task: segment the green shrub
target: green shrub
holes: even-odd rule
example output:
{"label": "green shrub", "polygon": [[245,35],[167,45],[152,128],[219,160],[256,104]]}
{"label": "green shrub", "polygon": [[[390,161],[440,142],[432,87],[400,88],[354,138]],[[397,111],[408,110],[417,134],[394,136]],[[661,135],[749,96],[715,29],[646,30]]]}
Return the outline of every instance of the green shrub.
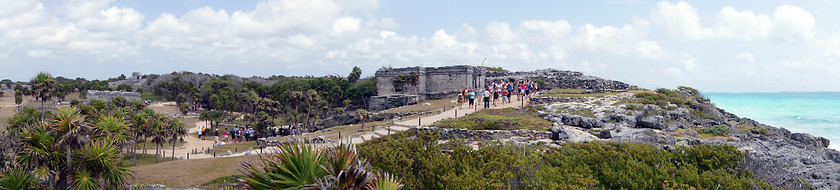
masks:
{"label": "green shrub", "polygon": [[667,187],[677,187],[681,189],[713,189],[719,186],[725,189],[752,189],[756,187],[764,189],[773,189],[765,181],[757,180],[750,172],[741,170],[738,164],[745,160],[745,154],[732,145],[704,145],[682,146],[670,151],[653,146],[642,144],[607,142],[564,143],[557,147],[551,147],[535,145],[517,145],[482,142],[476,150],[458,141],[451,141],[445,144],[437,143],[441,136],[436,133],[421,133],[413,132],[417,138],[393,137],[382,137],[377,142],[363,143],[359,149],[359,155],[370,160],[374,168],[400,176],[404,176],[407,189],[444,189],[454,187],[466,189],[659,189]]}
{"label": "green shrub", "polygon": [[731,130],[729,126],[727,125],[712,125],[714,126],[707,127],[703,129],[703,132],[708,134],[712,134],[718,136],[728,136],[731,132]]}

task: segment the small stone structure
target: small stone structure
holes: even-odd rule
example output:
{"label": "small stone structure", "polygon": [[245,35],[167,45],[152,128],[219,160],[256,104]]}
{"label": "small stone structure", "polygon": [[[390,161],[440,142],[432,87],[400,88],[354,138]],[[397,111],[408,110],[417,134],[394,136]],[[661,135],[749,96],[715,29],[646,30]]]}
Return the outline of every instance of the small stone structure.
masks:
{"label": "small stone structure", "polygon": [[106,91],[88,90],[87,93],[87,99],[97,99],[104,100],[108,101],[115,97],[120,96],[124,97],[126,100],[130,101],[141,100],[140,93],[135,92],[115,91]]}
{"label": "small stone structure", "polygon": [[124,80],[120,80],[112,82],[109,82],[109,86],[118,86],[123,84],[127,84],[139,88],[147,84],[146,83],[147,79],[143,78],[142,79],[142,74],[139,72],[133,72],[131,77],[129,77]]}
{"label": "small stone structure", "polygon": [[371,97],[368,106],[368,110],[381,110],[404,105],[409,105],[427,100],[431,100],[455,97],[457,93],[465,87],[472,89],[479,89],[494,81],[515,81],[539,79],[543,80],[546,86],[540,88],[588,89],[594,91],[626,91],[637,87],[618,81],[602,79],[597,77],[585,75],[579,72],[550,69],[522,72],[501,72],[491,71],[478,67],[463,65],[456,66],[430,67],[383,68],[376,71],[377,96]]}

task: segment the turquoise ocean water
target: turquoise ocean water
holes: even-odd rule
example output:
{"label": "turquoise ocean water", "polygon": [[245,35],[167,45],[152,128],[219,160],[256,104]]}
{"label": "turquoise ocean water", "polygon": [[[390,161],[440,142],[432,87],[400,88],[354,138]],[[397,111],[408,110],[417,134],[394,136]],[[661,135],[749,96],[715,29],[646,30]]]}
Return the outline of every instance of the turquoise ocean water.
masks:
{"label": "turquoise ocean water", "polygon": [[708,98],[717,106],[741,117],[747,117],[762,123],[776,127],[782,127],[794,132],[800,132],[827,138],[831,141],[829,147],[840,151],[840,92],[783,92],[781,93],[705,93],[704,95]]}

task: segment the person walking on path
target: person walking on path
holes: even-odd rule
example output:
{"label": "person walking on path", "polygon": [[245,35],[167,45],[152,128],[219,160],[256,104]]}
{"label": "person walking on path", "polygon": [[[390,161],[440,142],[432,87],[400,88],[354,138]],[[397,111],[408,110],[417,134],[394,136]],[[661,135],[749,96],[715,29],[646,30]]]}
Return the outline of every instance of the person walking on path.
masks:
{"label": "person walking on path", "polygon": [[219,142],[219,134],[218,129],[215,129],[215,140],[214,144],[218,144]]}
{"label": "person walking on path", "polygon": [[475,102],[475,97],[476,95],[474,91],[470,91],[468,96],[469,102],[468,110],[469,109],[473,109],[475,105],[476,106],[474,102]]}
{"label": "person walking on path", "polygon": [[484,97],[483,100],[484,104],[484,108],[489,108],[490,100],[490,95],[491,93],[489,87],[487,90],[483,92]]}

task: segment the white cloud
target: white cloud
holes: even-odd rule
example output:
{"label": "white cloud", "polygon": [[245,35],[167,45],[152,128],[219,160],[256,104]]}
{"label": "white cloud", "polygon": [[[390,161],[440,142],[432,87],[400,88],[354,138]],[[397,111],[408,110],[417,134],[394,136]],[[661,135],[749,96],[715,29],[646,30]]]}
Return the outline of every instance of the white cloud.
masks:
{"label": "white cloud", "polygon": [[597,27],[590,24],[587,24],[577,29],[576,36],[573,40],[573,42],[584,48],[594,52],[606,52],[623,56],[650,58],[654,59],[663,58],[669,55],[666,50],[657,44],[656,42],[645,40],[643,36],[640,36],[636,29],[630,25],[626,25],[621,28],[610,26]]}
{"label": "white cloud", "polygon": [[350,17],[341,17],[336,20],[332,28],[333,31],[340,34],[341,33],[358,31],[360,27],[361,19]]}
{"label": "white cloud", "polygon": [[813,39],[815,24],[814,17],[808,12],[798,6],[785,5],[779,6],[774,12],[772,17],[762,14],[756,14],[751,11],[739,11],[731,7],[724,7],[718,13],[710,27],[704,27],[699,15],[694,7],[683,1],[672,3],[664,1],[657,4],[657,8],[651,11],[651,19],[656,23],[663,24],[667,33],[673,37],[692,40],[715,39],[737,39],[749,41],[756,40],[767,40],[783,42],[796,42]]}
{"label": "white cloud", "polygon": [[94,15],[101,10],[105,9],[111,4],[113,0],[65,0],[57,11],[64,13],[65,16],[72,19],[79,19],[87,17]]}
{"label": "white cloud", "polygon": [[518,35],[513,31],[508,23],[494,21],[488,24],[486,28],[486,32],[492,41],[499,43],[506,43],[513,42],[518,40]]}
{"label": "white cloud", "polygon": [[657,22],[663,22],[666,26],[666,30],[670,35],[683,38],[692,39],[703,39],[713,35],[713,32],[709,29],[702,27],[700,19],[695,8],[689,4],[683,1],[672,3],[665,1],[663,1],[657,4],[657,8],[652,11],[651,14],[652,19]]}
{"label": "white cloud", "polygon": [[793,42],[803,40],[808,40],[814,37],[813,31],[815,27],[815,18],[808,12],[799,7],[788,5],[784,5],[779,7],[774,13],[775,33],[775,38],[787,42]]}
{"label": "white cloud", "polygon": [[736,55],[736,58],[740,60],[747,61],[745,62],[753,63],[755,62],[755,58],[753,54],[750,52],[744,52]]}

